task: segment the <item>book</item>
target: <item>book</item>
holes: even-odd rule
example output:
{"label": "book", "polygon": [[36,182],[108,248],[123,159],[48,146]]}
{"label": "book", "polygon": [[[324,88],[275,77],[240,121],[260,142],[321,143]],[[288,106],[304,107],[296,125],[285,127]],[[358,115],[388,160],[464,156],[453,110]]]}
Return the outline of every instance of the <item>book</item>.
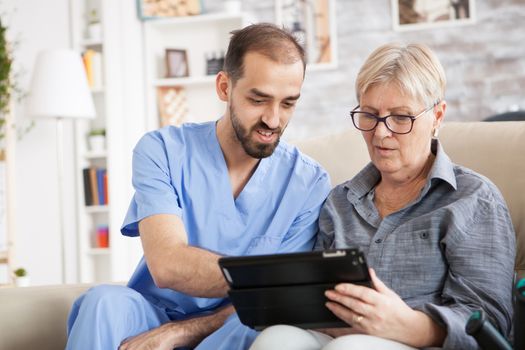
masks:
{"label": "book", "polygon": [[96,236],[96,244],[98,248],[108,248],[109,246],[109,230],[108,226],[103,225],[105,226],[99,226],[97,227]]}
{"label": "book", "polygon": [[93,198],[91,189],[90,178],[90,169],[88,168],[84,168],[83,171],[83,181],[84,195],[85,205],[88,206],[93,205]]}
{"label": "book", "polygon": [[82,54],[82,58],[84,63],[86,74],[89,86],[92,88],[94,87],[93,74],[93,56],[96,52],[94,50],[88,49]]}
{"label": "book", "polygon": [[96,168],[97,186],[96,190],[98,193],[99,200],[97,204],[102,205],[106,204],[104,194],[104,173],[105,169],[100,168]]}
{"label": "book", "polygon": [[101,89],[103,86],[103,58],[102,53],[91,49],[87,49],[82,55],[88,82],[90,89]]}
{"label": "book", "polygon": [[90,185],[93,198],[92,205],[99,205],[98,186],[97,181],[96,168],[93,167],[89,168]]}
{"label": "book", "polygon": [[92,69],[92,83],[91,88],[94,89],[102,89],[103,87],[103,60],[102,53],[95,51],[91,57]]}
{"label": "book", "polygon": [[107,204],[109,203],[108,190],[108,180],[107,169],[105,169],[104,172],[104,192],[105,204]]}

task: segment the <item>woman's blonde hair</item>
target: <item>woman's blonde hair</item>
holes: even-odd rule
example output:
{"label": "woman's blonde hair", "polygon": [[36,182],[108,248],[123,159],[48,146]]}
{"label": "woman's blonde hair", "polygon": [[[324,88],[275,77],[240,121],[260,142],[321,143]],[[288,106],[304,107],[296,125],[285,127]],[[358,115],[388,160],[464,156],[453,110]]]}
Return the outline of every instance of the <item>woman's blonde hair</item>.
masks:
{"label": "woman's blonde hair", "polygon": [[411,44],[405,45],[397,43],[390,43],[381,46],[371,53],[359,71],[356,81],[356,90],[357,100],[360,101],[360,97],[371,87],[377,84],[384,84],[393,83],[397,84],[402,91],[412,97],[422,100],[425,104],[430,105],[439,101],[443,100],[446,80],[443,68],[437,57],[426,45],[420,44]]}

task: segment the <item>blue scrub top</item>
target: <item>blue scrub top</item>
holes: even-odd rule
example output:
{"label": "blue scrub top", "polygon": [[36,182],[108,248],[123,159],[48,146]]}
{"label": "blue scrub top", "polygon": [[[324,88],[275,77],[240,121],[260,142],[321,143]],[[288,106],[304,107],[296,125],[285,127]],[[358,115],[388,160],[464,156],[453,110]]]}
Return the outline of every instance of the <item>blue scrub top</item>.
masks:
{"label": "blue scrub top", "polygon": [[[299,152],[296,148],[281,141],[271,156],[261,160],[256,170],[238,197],[234,199],[226,163],[216,135],[216,122],[201,124],[186,124],[180,127],[169,126],[146,134],[139,142],[133,151],[133,184],[135,191],[121,230],[122,234],[129,236],[139,236],[138,223],[146,217],[157,214],[172,214],[180,216],[184,224],[190,245],[203,248],[221,255],[250,255],[311,250],[314,242],[320,208],[330,190],[329,176],[315,161]],[[128,285],[141,293],[151,302],[165,308],[172,320],[214,309],[223,303],[224,299],[197,298],[175,291],[156,287],[143,257]]]}

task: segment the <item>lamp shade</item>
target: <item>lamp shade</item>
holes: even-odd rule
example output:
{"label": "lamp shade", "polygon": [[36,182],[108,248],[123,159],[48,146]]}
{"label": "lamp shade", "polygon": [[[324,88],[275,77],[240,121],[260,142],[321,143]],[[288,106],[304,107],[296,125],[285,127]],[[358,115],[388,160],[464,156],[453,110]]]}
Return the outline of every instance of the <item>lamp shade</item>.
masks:
{"label": "lamp shade", "polygon": [[82,61],[81,56],[77,52],[68,49],[45,50],[38,55],[34,68],[29,99],[29,114],[34,117],[63,118],[94,118],[96,114],[91,93],[88,84],[87,78]]}

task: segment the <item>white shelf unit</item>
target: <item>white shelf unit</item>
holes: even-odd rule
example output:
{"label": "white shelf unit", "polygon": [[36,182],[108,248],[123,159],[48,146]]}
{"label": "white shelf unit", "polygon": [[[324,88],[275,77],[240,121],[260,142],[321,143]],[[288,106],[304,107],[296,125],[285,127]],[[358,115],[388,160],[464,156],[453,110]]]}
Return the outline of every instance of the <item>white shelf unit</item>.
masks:
{"label": "white shelf unit", "polygon": [[[225,104],[217,98],[215,88],[215,75],[207,75],[206,58],[214,54],[218,56],[226,52],[232,30],[239,29],[247,24],[246,16],[241,13],[237,14],[221,13],[213,13],[194,16],[145,21],[143,25],[144,34],[147,96],[147,129],[152,130],[158,128],[160,124],[157,90],[162,87],[176,87],[185,89],[185,102],[187,112],[181,122],[200,122],[218,119],[224,112]],[[189,77],[171,78],[166,76],[166,62],[165,49],[175,49],[186,50],[189,73]]]}
{"label": "white shelf unit", "polygon": [[81,41],[80,45],[84,47],[98,47],[103,46],[103,39],[101,38],[92,39],[90,38],[86,38]]}
{"label": "white shelf unit", "polygon": [[103,150],[105,151],[85,151],[87,152],[83,156],[87,159],[102,159],[107,157],[107,151]]}
{"label": "white shelf unit", "polygon": [[[123,220],[132,195],[131,182],[131,164],[132,146],[144,130],[143,114],[139,111],[144,109],[133,95],[140,94],[142,82],[139,76],[128,77],[128,71],[137,69],[131,65],[142,67],[142,59],[136,65],[136,57],[140,57],[140,42],[136,45],[129,42],[128,33],[137,33],[136,37],[140,38],[140,24],[133,9],[129,9],[129,0],[72,0],[72,9],[73,45],[80,52],[89,49],[102,52],[103,84],[92,91],[97,114],[97,118],[89,122],[80,121],[75,124],[76,151],[77,237],[78,281],[84,283],[126,281],[134,270],[142,253],[140,239],[131,239],[120,235],[120,226]],[[107,192],[109,200],[107,205],[85,205],[83,169],[88,167],[98,167],[107,169]],[[87,24],[85,13],[95,8],[99,15],[102,26],[102,34],[100,38],[86,38]],[[87,135],[90,129],[104,128],[106,132],[106,149],[97,151],[88,150]],[[96,232],[98,226],[107,226],[109,234],[109,247],[101,247],[97,244]],[[127,116],[130,110],[138,112],[134,119]],[[133,58],[126,57],[129,52]]]}

